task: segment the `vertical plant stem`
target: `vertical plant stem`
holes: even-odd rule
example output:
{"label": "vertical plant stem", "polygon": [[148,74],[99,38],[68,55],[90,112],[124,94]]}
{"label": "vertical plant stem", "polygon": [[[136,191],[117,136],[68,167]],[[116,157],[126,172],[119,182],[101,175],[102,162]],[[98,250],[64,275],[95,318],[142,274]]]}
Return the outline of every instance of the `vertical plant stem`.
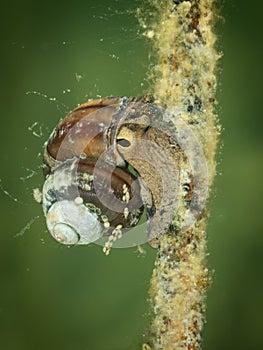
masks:
{"label": "vertical plant stem", "polygon": [[[166,0],[148,0],[146,8],[139,10],[139,17],[146,36],[150,39],[156,56],[156,63],[150,73],[152,92],[156,103],[177,114],[192,129],[203,148],[207,163],[209,186],[211,187],[215,173],[215,154],[219,129],[215,112],[216,72],[216,67],[219,55],[215,48],[216,39],[213,29],[215,13],[213,0],[180,0],[176,1]],[[209,276],[206,260],[206,209],[192,227],[185,232],[174,233],[168,232],[160,237],[155,267],[152,275],[150,296],[152,301],[154,317],[150,329],[149,340],[143,345],[143,349],[182,350],[196,350],[201,348],[201,334],[205,321],[205,305],[206,293],[209,283]]]}

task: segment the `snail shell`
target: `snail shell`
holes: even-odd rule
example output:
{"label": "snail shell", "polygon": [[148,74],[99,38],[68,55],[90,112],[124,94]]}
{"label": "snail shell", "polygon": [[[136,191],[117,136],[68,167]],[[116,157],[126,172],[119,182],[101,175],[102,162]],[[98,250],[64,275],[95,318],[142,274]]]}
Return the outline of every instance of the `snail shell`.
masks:
{"label": "snail shell", "polygon": [[95,241],[104,236],[110,236],[116,227],[124,231],[136,225],[141,217],[144,210],[144,206],[140,194],[141,190],[136,171],[131,172],[126,163],[121,167],[116,167],[115,161],[105,152],[105,133],[111,121],[112,116],[116,111],[120,103],[120,98],[109,98],[101,100],[95,100],[81,105],[68,114],[56,127],[45,145],[44,156],[44,173],[46,178],[43,190],[43,208],[48,229],[53,237],[59,242],[65,244],[87,244]]}

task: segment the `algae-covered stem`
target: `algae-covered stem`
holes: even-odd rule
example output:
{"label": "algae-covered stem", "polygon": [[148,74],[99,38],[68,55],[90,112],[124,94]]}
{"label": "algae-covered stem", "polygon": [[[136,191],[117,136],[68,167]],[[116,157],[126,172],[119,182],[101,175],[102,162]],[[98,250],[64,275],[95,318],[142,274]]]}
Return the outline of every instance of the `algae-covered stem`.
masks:
{"label": "algae-covered stem", "polygon": [[[215,47],[216,36],[213,31],[215,17],[214,0],[180,0],[176,1],[166,0],[149,0],[144,2],[145,8],[137,11],[145,35],[151,41],[155,54],[156,62],[149,75],[155,103],[161,105],[180,117],[193,131],[202,147],[206,158],[208,177],[208,186],[211,187],[215,173],[215,155],[219,128],[215,111],[216,73],[217,62],[220,56]],[[154,317],[150,327],[147,341],[143,345],[143,349],[181,350],[185,349],[194,350],[201,348],[201,334],[205,321],[205,305],[206,293],[209,283],[209,275],[206,262],[206,209],[191,228],[184,232],[167,232],[160,237],[158,251],[152,278],[150,295],[152,301]],[[178,213],[185,213],[185,204],[182,199]],[[182,161],[182,168],[187,167],[189,163]]]}

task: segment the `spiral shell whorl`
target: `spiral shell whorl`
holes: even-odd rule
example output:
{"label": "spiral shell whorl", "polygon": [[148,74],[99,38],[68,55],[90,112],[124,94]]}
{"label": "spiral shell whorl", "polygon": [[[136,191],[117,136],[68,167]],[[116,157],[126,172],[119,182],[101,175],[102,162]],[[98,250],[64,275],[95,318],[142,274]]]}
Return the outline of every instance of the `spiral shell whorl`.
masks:
{"label": "spiral shell whorl", "polygon": [[99,222],[98,217],[95,213],[91,213],[87,207],[83,204],[78,204],[74,201],[63,200],[54,203],[49,210],[46,217],[47,227],[53,237],[59,242],[67,245],[76,244],[88,244],[97,240],[102,237],[103,228],[102,224]]}

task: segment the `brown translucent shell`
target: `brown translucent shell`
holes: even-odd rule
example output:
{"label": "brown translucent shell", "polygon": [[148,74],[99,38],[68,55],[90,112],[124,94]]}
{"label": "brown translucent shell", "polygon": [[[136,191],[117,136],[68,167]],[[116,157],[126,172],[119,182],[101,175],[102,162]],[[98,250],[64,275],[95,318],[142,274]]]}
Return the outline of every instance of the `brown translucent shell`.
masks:
{"label": "brown translucent shell", "polygon": [[[116,111],[122,98],[116,97],[111,97],[109,98],[93,100],[83,104],[73,110],[57,125],[50,137],[46,146],[46,154],[45,158],[51,157],[58,162],[62,162],[75,156],[85,155],[89,158],[97,158],[105,151],[104,136],[104,132],[109,126],[112,116]],[[49,163],[47,158],[46,161]]]}
{"label": "brown translucent shell", "polygon": [[[135,226],[143,212],[144,208],[140,195],[140,185],[137,177],[130,172],[127,165],[123,167],[115,167],[106,163],[97,170],[94,177],[94,170],[97,160],[105,150],[105,134],[111,122],[113,114],[116,112],[120,105],[121,101],[121,97],[109,97],[109,98],[93,100],[81,105],[68,114],[56,127],[50,137],[46,145],[44,153],[44,174],[47,175],[55,169],[69,166],[71,159],[78,158],[77,178],[75,182],[78,184],[79,195],[83,198],[84,202],[92,209],[101,211],[100,218],[102,214],[108,218],[111,226],[122,224],[123,227]],[[63,195],[59,200],[67,199],[71,199],[74,185],[68,187],[67,198]],[[123,201],[124,190],[124,186],[128,189],[130,201]],[[97,187],[94,187],[94,182]],[[124,213],[126,209],[126,216]]]}
{"label": "brown translucent shell", "polygon": [[[100,209],[102,214],[107,216],[112,227],[113,226],[120,224],[124,227],[134,226],[137,222],[136,218],[142,214],[143,210],[143,204],[140,195],[140,186],[138,181],[136,181],[136,177],[125,169],[117,167],[113,170],[108,168],[107,163],[105,166],[95,173],[94,180],[88,180],[87,177],[82,177],[83,174],[89,174],[94,175],[94,168],[96,164],[96,161],[88,160],[81,160],[78,164],[78,179],[77,181],[79,185],[78,190],[85,203],[91,203],[95,206]],[[125,185],[128,189],[130,198],[129,202],[122,202],[123,194],[123,188]],[[128,207],[128,215],[124,216],[124,209]],[[87,184],[89,188],[89,191],[84,190]],[[94,181],[96,184],[96,190],[94,187]],[[112,170],[110,178],[108,175]]]}

